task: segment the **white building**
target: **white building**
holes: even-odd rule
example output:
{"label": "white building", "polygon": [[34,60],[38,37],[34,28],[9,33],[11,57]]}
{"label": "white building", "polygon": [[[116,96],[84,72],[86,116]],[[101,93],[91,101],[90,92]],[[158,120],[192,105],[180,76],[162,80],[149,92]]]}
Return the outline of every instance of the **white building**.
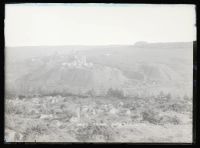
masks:
{"label": "white building", "polygon": [[87,56],[83,56],[75,55],[74,57],[74,61],[73,61],[69,63],[65,63],[65,62],[60,65],[65,66],[66,66],[70,68],[74,68],[72,67],[78,68],[89,67],[93,67],[93,63],[89,62],[88,64],[86,57]]}

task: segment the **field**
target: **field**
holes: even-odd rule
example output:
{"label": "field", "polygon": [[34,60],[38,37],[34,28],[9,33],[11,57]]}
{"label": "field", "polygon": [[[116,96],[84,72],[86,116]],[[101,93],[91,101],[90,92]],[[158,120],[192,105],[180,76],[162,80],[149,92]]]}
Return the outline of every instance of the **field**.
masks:
{"label": "field", "polygon": [[143,99],[139,98],[123,98],[108,97],[104,98],[100,97],[87,97],[81,98],[77,96],[68,96],[64,97],[60,96],[45,96],[38,98],[10,98],[6,100],[5,125],[5,141],[10,142],[16,141],[17,142],[67,142],[192,142],[192,108],[191,99],[187,98],[187,97],[180,99],[161,96],[147,98]]}

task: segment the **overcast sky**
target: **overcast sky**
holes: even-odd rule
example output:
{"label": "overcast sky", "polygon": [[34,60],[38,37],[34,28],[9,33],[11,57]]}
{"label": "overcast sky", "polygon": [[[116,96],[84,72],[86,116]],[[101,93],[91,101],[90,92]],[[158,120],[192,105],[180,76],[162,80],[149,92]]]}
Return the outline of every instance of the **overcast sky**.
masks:
{"label": "overcast sky", "polygon": [[5,21],[5,42],[6,46],[29,46],[52,45],[96,45],[119,44],[133,44],[138,41],[157,42],[173,42],[192,41],[196,39],[195,16],[195,5],[141,5],[131,4],[127,5],[123,4],[48,4],[6,4]]}

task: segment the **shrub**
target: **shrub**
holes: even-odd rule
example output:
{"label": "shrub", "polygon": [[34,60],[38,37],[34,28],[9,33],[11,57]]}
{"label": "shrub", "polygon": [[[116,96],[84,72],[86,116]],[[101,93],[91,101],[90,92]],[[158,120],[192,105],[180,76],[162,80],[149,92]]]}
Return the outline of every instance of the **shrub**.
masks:
{"label": "shrub", "polygon": [[136,114],[137,115],[132,115],[131,118],[132,122],[138,121],[138,120],[140,116]]}
{"label": "shrub", "polygon": [[95,95],[95,91],[94,90],[90,90],[86,92],[86,96],[87,95],[91,97],[94,97]]}
{"label": "shrub", "polygon": [[49,94],[49,95],[54,97],[59,95],[61,93],[59,93],[55,91],[54,91],[50,93]]}
{"label": "shrub", "polygon": [[170,118],[172,119],[170,120],[172,124],[176,124],[176,125],[181,123],[181,120],[176,116]]}
{"label": "shrub", "polygon": [[184,104],[183,104],[173,103],[175,104],[171,104],[169,105],[167,110],[171,110],[177,112],[182,112],[186,111],[187,108],[186,108]]}
{"label": "shrub", "polygon": [[6,114],[5,117],[5,129],[8,128],[13,129],[11,128],[15,128],[17,122],[15,121],[17,121],[15,117],[14,119],[12,115],[10,115]]}
{"label": "shrub", "polygon": [[142,113],[142,117],[143,121],[146,121],[153,124],[158,124],[159,122],[159,118],[158,113],[154,112],[156,111],[151,110],[147,110],[143,112]]}
{"label": "shrub", "polygon": [[20,99],[24,99],[25,97],[25,95],[19,95],[18,98]]}
{"label": "shrub", "polygon": [[171,94],[169,92],[166,96],[167,100],[170,100],[171,98]]}
{"label": "shrub", "polygon": [[169,116],[165,115],[164,117],[163,115],[160,119],[160,123],[163,124],[167,124],[168,123],[177,125],[181,123],[181,120],[176,116],[171,116],[173,117]]}
{"label": "shrub", "polygon": [[165,97],[165,95],[163,91],[159,91],[161,92],[159,93],[158,97],[161,98]]}
{"label": "shrub", "polygon": [[43,124],[41,124],[37,123],[39,124],[34,124],[27,128],[26,129],[23,133],[24,140],[25,142],[28,138],[29,137],[33,137],[33,138],[38,135],[43,135],[47,134],[48,130],[48,128]]}
{"label": "shrub", "polygon": [[113,130],[112,131],[111,127],[97,125],[90,123],[85,127],[82,127],[77,130],[76,137],[78,140],[82,142],[91,141],[95,139],[95,137],[100,136],[98,135],[102,136],[104,141],[108,141],[113,140],[113,135],[114,137]]}
{"label": "shrub", "polygon": [[12,114],[26,114],[27,113],[27,109],[26,106],[22,105],[16,105],[13,103],[6,103],[5,109],[5,113]]}
{"label": "shrub", "polygon": [[125,96],[124,97],[124,92],[121,90],[115,89],[115,90],[111,88],[107,91],[107,96],[112,97],[120,98],[124,98]]}

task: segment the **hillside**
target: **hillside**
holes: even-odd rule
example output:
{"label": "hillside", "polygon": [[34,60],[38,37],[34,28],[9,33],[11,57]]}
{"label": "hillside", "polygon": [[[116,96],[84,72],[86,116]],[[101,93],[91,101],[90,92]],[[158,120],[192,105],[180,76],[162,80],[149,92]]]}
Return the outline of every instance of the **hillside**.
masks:
{"label": "hillside", "polygon": [[[29,73],[16,80],[18,88],[20,88],[19,92],[24,90],[24,93],[37,93],[41,92],[47,94],[53,92],[64,94],[63,93],[81,94],[86,93],[91,90],[92,90],[97,94],[101,93],[105,94],[109,88],[118,89],[122,88],[127,82],[128,84],[128,79],[122,74],[120,70],[114,68],[98,65],[90,63],[78,63],[77,61],[73,61],[68,63],[55,60],[53,61],[49,61],[40,67],[35,70],[31,71],[30,70],[31,74]],[[84,61],[79,61],[82,62]]]}
{"label": "hillside", "polygon": [[[192,43],[136,43],[135,45],[125,46],[121,45],[117,46],[81,46],[41,47],[22,47],[22,52],[19,47],[17,48],[7,48],[7,58],[6,79],[8,91],[13,90],[19,94],[36,93],[62,93],[64,92],[69,93],[82,94],[88,91],[93,91],[97,94],[104,94],[111,88],[123,90],[126,95],[133,95],[140,92],[144,95],[157,94],[161,91],[167,92],[178,95],[182,95],[186,94],[190,96],[192,95],[192,75],[193,71],[192,67],[193,61],[193,52]],[[12,57],[17,51],[18,54],[17,58]]]}

